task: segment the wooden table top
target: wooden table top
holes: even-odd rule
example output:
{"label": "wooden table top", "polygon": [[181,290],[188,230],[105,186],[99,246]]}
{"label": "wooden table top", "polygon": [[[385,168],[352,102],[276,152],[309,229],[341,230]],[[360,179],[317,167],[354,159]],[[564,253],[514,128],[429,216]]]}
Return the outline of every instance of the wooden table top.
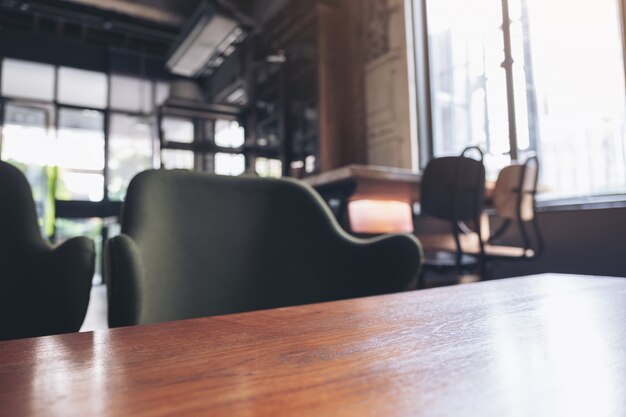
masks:
{"label": "wooden table top", "polygon": [[352,164],[311,176],[302,178],[301,180],[314,187],[317,187],[349,181],[367,180],[376,181],[381,181],[404,182],[417,185],[421,184],[421,174],[414,173],[409,170],[399,168],[376,166]]}
{"label": "wooden table top", "polygon": [[0,342],[0,415],[5,416],[300,416],[611,416],[626,415],[626,278],[543,275],[320,304],[96,332]]}

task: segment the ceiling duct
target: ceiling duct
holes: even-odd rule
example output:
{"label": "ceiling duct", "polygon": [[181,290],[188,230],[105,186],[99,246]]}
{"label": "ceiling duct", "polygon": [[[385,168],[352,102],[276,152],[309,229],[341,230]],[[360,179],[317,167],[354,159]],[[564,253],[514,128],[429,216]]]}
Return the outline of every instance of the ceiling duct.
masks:
{"label": "ceiling duct", "polygon": [[236,45],[244,39],[245,33],[236,20],[218,12],[214,6],[203,1],[183,30],[181,39],[174,46],[166,64],[167,68],[174,74],[189,77],[196,77],[209,74],[223,62],[225,58],[234,52]]}

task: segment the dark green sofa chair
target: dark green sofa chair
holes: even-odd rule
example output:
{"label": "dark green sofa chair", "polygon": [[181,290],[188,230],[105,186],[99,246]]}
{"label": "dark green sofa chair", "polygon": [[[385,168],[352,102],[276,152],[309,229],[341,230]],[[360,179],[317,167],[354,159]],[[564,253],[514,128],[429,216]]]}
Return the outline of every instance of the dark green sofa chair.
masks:
{"label": "dark green sofa chair", "polygon": [[319,196],[310,188],[296,181],[245,177],[225,177],[182,171],[153,170],[140,173],[131,181],[122,214],[122,234],[109,240],[105,253],[105,274],[108,287],[109,325],[115,327],[248,311],[401,291],[409,287],[420,271],[421,246],[413,236],[393,235],[367,240],[356,239],[343,232]]}
{"label": "dark green sofa chair", "polygon": [[83,237],[73,238],[54,248],[42,238],[38,227],[36,211],[29,184],[23,174],[15,167],[0,160],[0,340],[73,332],[80,329],[87,310],[95,263],[94,241]]}

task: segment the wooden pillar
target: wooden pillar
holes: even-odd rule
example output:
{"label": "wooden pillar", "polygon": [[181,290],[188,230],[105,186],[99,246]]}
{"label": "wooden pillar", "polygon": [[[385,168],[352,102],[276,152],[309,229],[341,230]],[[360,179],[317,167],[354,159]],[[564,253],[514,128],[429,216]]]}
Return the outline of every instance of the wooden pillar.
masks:
{"label": "wooden pillar", "polygon": [[364,114],[363,44],[360,34],[360,22],[361,0],[343,0],[331,3],[325,2],[317,2],[318,22],[318,101],[319,123],[319,165],[322,172],[350,164],[362,164],[366,162],[366,142]]}

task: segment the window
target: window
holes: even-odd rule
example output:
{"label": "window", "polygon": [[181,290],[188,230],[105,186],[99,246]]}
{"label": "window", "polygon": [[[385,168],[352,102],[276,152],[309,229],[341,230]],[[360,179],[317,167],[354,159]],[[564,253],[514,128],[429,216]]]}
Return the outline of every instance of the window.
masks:
{"label": "window", "polygon": [[98,72],[65,67],[59,67],[58,72],[58,95],[57,99],[60,103],[101,109],[107,106],[108,83],[106,74]]}
{"label": "window", "polygon": [[1,87],[2,95],[6,96],[47,101],[52,101],[54,97],[54,83],[55,71],[52,65],[42,64],[5,58],[2,62],[2,80]]}
{"label": "window", "polygon": [[462,0],[427,0],[429,21],[428,30],[428,41],[430,56],[431,102],[433,130],[433,152],[435,156],[458,154],[468,145],[478,145],[487,151],[485,166],[494,173],[508,162],[507,152],[509,148],[505,75],[500,65],[502,61],[501,0],[466,1]]}
{"label": "window", "polygon": [[138,173],[147,169],[153,168],[153,142],[151,120],[144,117],[121,114],[112,114],[110,118],[109,138],[108,183],[107,187],[109,200],[123,200],[130,180]]}
{"label": "window", "polygon": [[60,108],[59,116],[56,151],[56,164],[59,168],[59,177],[57,183],[56,198],[60,200],[76,200],[99,201],[103,199],[104,189],[104,116],[102,112],[91,110],[82,110],[66,108]]}
{"label": "window", "polygon": [[194,152],[186,150],[166,149],[161,150],[161,164],[163,168],[170,169],[185,169],[194,170]]}
{"label": "window", "polygon": [[278,159],[273,159],[261,157],[257,157],[255,160],[255,171],[259,176],[264,177],[269,177],[280,178],[282,175],[282,161]]}
{"label": "window", "polygon": [[111,90],[110,107],[117,110],[123,110],[140,113],[148,114],[152,112],[154,103],[153,96],[153,83],[147,80],[143,80],[139,78],[113,74],[110,78],[111,84]]}
{"label": "window", "polygon": [[[2,108],[0,124],[0,158],[15,165],[24,172],[31,186],[42,232],[45,237],[54,237],[57,242],[76,235],[88,235],[96,240],[98,257],[101,250],[103,220],[90,216],[98,216],[104,206],[97,204],[55,204],[55,200],[104,202],[107,198],[114,201],[124,199],[128,184],[134,175],[140,171],[154,167],[156,123],[155,108],[165,100],[169,93],[169,83],[158,80],[150,80],[116,74],[110,75],[100,72],[3,58],[0,65],[0,104]],[[192,120],[182,119],[165,126],[173,140],[193,142],[194,128]],[[168,166],[194,169],[194,154],[190,151],[177,151],[172,154],[166,153],[164,163]],[[69,210],[87,220],[63,219],[64,210]],[[105,159],[105,147],[109,153]]]}
{"label": "window", "polygon": [[170,89],[169,87],[169,83],[163,82],[156,82],[155,85],[155,105],[159,106],[163,104],[169,96]]}
{"label": "window", "polygon": [[182,118],[168,116],[163,118],[161,125],[164,138],[168,141],[186,143],[192,143],[194,139],[194,125],[191,120]]}
{"label": "window", "polygon": [[625,142],[626,114],[623,57],[618,3],[614,0],[597,0],[593,2],[574,2],[563,0],[525,0],[511,3],[513,55],[515,61],[516,107],[519,122],[517,143],[520,150],[536,151],[541,159],[542,181],[550,197],[588,196],[626,192],[626,155]]}
{"label": "window", "polygon": [[239,154],[215,153],[214,163],[215,173],[219,175],[228,175],[235,176],[243,174],[245,171],[245,158],[243,154]]}
{"label": "window", "polygon": [[[626,116],[622,28],[619,18],[621,14],[617,0],[600,0],[593,2],[573,2],[565,0],[414,0],[416,15],[426,6],[427,35],[433,139],[433,156],[455,153],[469,145],[480,145],[487,153],[485,162],[489,177],[493,178],[512,156],[522,160],[529,153],[536,153],[540,159],[543,198],[561,198],[626,193]],[[508,26],[503,25],[502,4],[508,12]],[[507,71],[512,88],[507,90]],[[416,17],[416,29],[423,27]]]}
{"label": "window", "polygon": [[244,130],[237,121],[221,120],[215,120],[215,133],[214,140],[216,145],[222,147],[229,147],[234,148],[243,146],[244,142]]}

